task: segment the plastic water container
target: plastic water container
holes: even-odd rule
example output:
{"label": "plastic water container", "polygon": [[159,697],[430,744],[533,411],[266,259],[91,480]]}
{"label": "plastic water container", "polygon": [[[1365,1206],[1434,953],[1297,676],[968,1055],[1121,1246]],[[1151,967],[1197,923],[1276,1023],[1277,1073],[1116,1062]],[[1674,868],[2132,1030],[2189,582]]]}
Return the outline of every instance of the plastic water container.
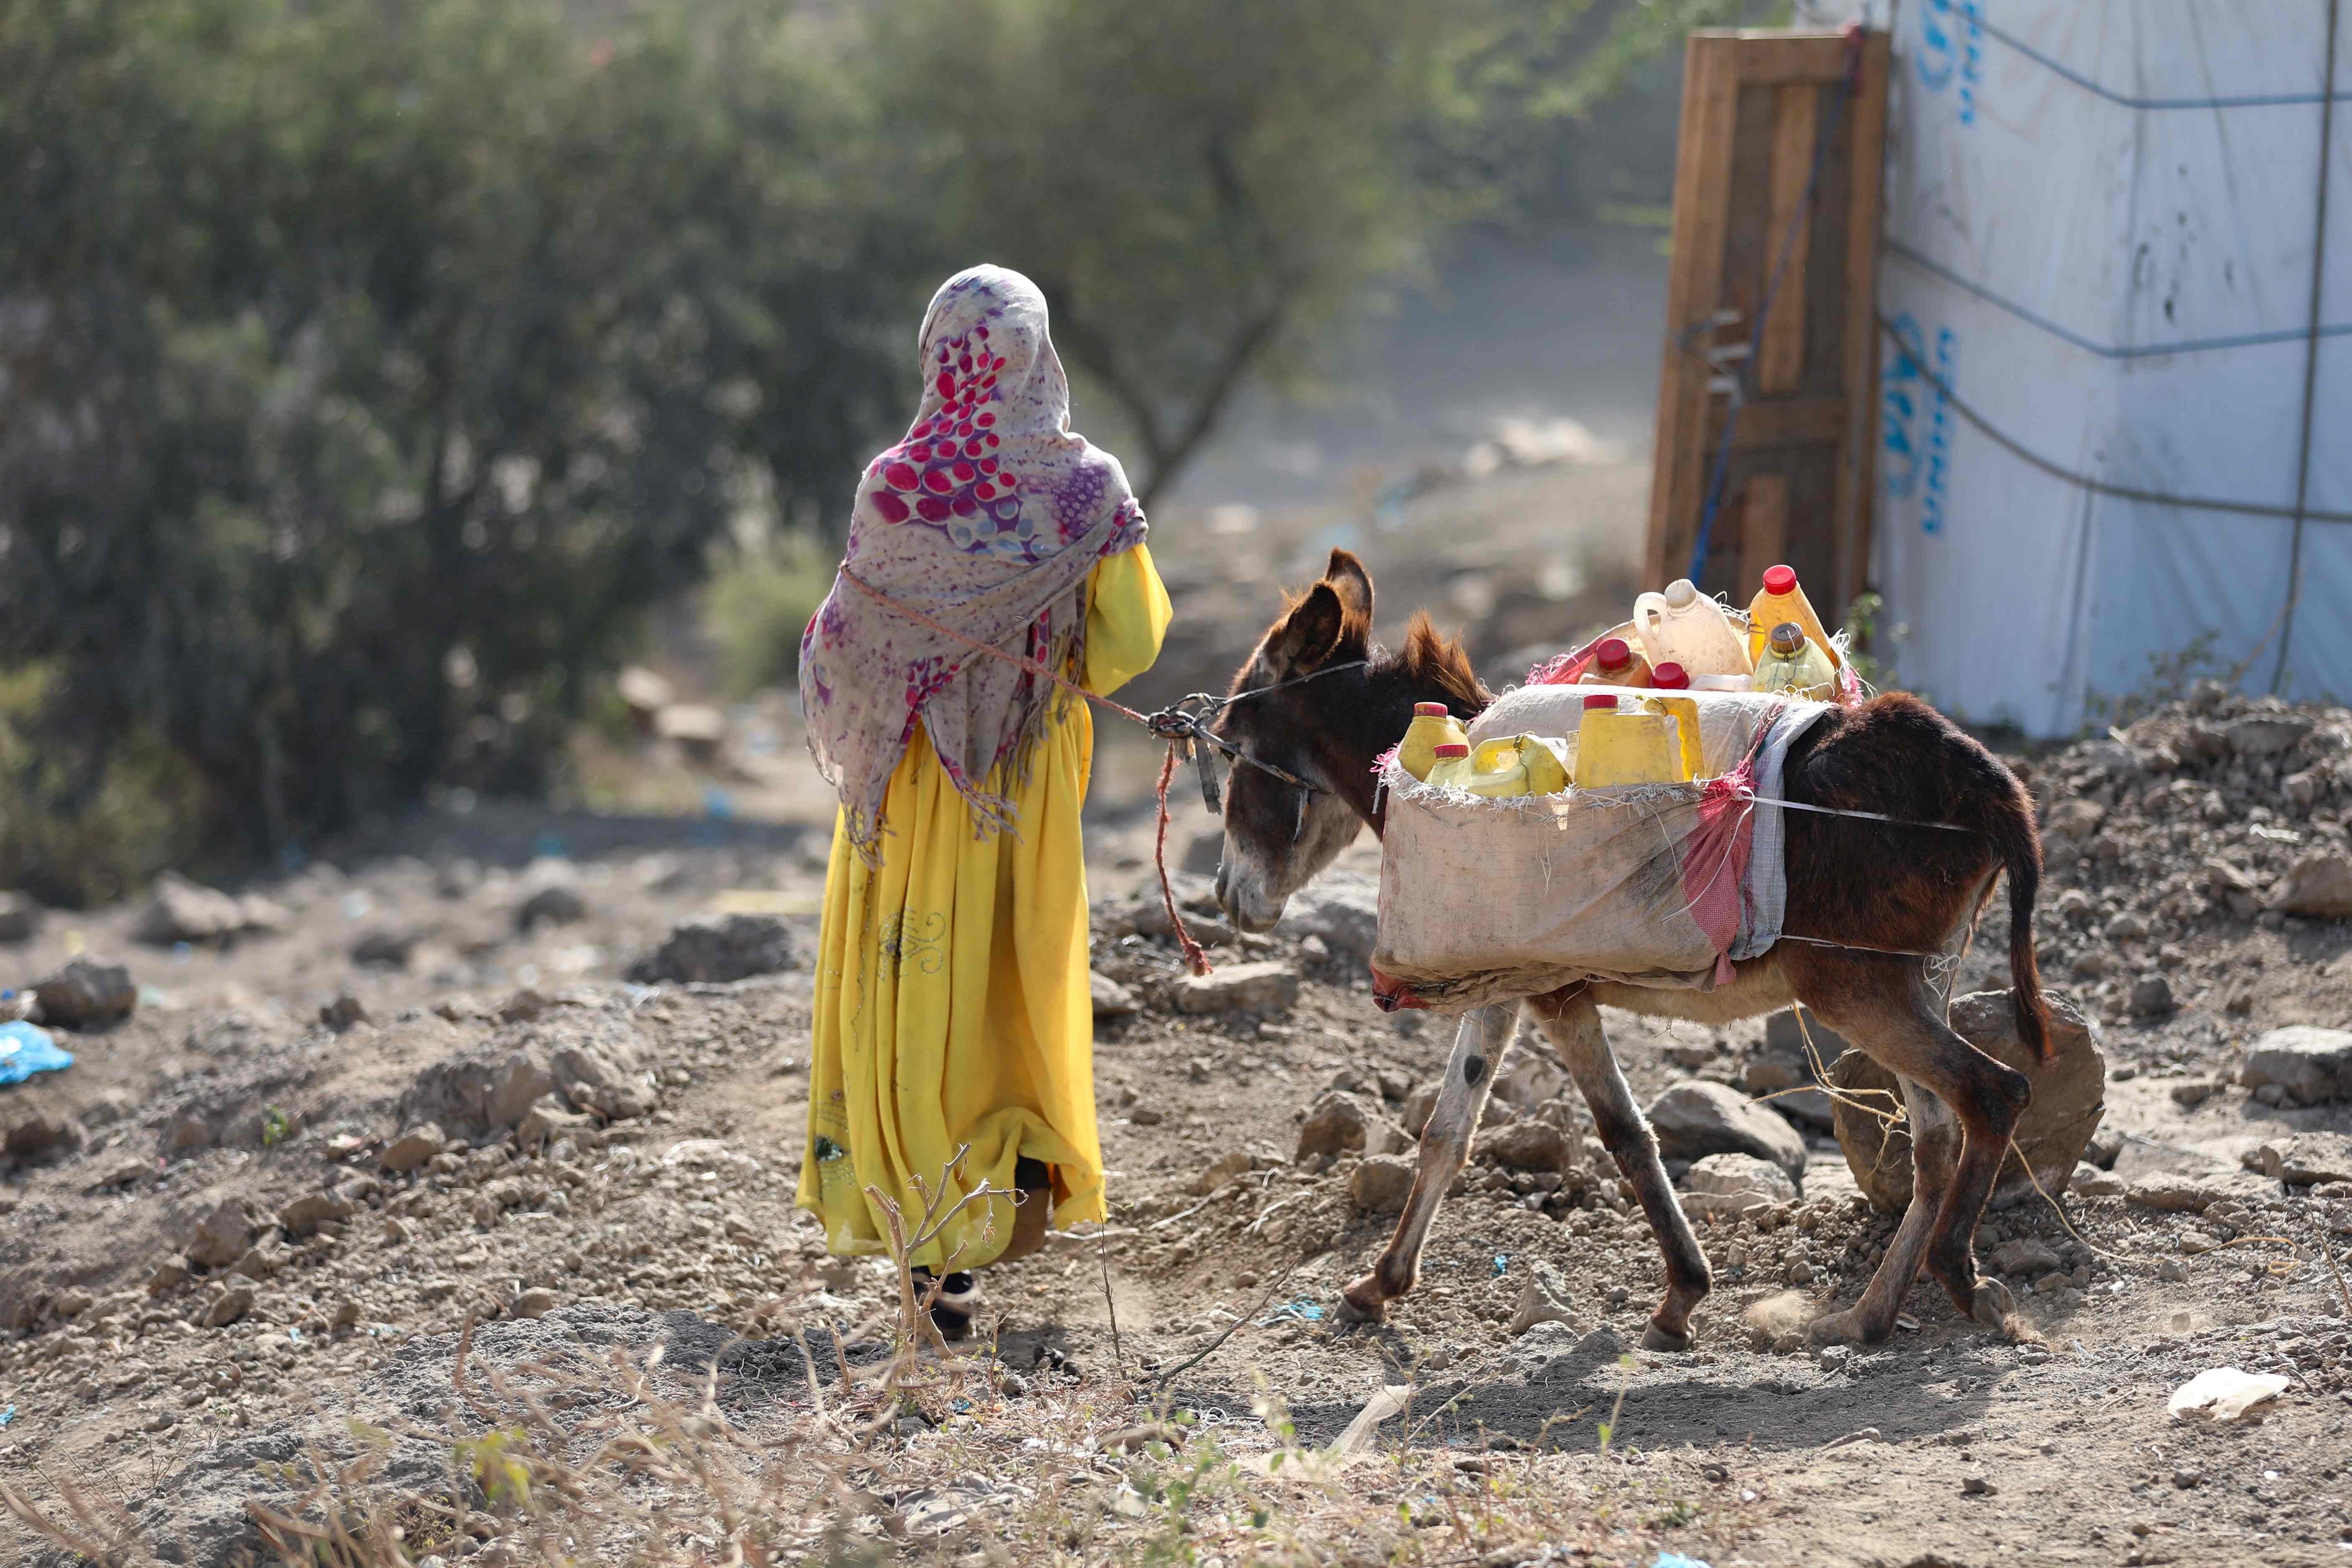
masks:
{"label": "plastic water container", "polygon": [[1654,683],[1650,662],[1621,637],[1610,637],[1596,645],[1592,660],[1580,679],[1579,683],[1637,689],[1648,688]]}
{"label": "plastic water container", "polygon": [[1458,742],[1442,742],[1433,747],[1433,760],[1424,782],[1435,785],[1457,789],[1465,787],[1471,770],[1470,763],[1471,749],[1465,741]]}
{"label": "plastic water container", "polygon": [[1458,720],[1453,717],[1444,704],[1437,702],[1419,702],[1414,705],[1414,715],[1398,750],[1398,764],[1417,780],[1426,780],[1435,759],[1435,748],[1442,743],[1467,743],[1466,732]]}
{"label": "plastic water container", "polygon": [[1689,776],[1684,768],[1676,718],[1664,710],[1638,710],[1622,708],[1615,696],[1598,694],[1585,698],[1577,756],[1577,784],[1586,789],[1683,782]]}
{"label": "plastic water container", "polygon": [[1768,568],[1762,575],[1762,587],[1750,605],[1749,652],[1752,660],[1762,660],[1771,629],[1784,623],[1794,623],[1828,656],[1833,669],[1841,663],[1829,634],[1823,627],[1791,568],[1782,563]]}
{"label": "plastic water container", "polygon": [[1752,689],[1761,692],[1788,693],[1821,700],[1833,700],[1836,688],[1836,670],[1824,649],[1793,622],[1783,622],[1772,628],[1764,658],[1758,664],[1752,679]]}
{"label": "plastic water container", "polygon": [[1470,774],[1463,786],[1474,794],[1492,797],[1551,795],[1567,789],[1571,772],[1570,752],[1566,742],[1549,737],[1525,734],[1490,739],[1473,748]]}
{"label": "plastic water container", "polygon": [[1688,578],[1675,580],[1664,594],[1643,592],[1635,601],[1633,618],[1636,635],[1653,668],[1664,661],[1680,664],[1696,685],[1698,677],[1711,675],[1748,676],[1754,669],[1746,637],[1721,605],[1700,593]]}

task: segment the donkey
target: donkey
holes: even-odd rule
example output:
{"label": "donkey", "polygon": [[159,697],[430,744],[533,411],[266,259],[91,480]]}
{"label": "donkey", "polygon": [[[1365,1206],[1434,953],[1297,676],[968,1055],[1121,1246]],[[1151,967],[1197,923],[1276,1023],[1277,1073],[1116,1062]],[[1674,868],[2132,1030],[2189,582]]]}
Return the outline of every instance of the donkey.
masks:
{"label": "donkey", "polygon": [[[2019,1032],[2044,1061],[2052,1050],[2031,931],[2042,858],[2031,801],[2015,777],[1989,751],[1916,699],[1896,692],[1825,716],[1789,750],[1783,793],[1792,802],[1884,815],[1895,822],[1786,812],[1787,938],[1710,993],[1582,980],[1523,1002],[1590,1106],[1601,1138],[1633,1188],[1663,1253],[1668,1288],[1643,1336],[1647,1349],[1681,1352],[1692,1344],[1691,1313],[1711,1290],[1711,1271],[1668,1182],[1655,1140],[1603,1037],[1600,1006],[1720,1026],[1800,1002],[1901,1080],[1914,1144],[1915,1195],[1861,1300],[1809,1325],[1813,1343],[1882,1342],[1922,1264],[1967,1317],[2010,1329],[2015,1302],[2000,1280],[1977,1274],[1971,1240],[2030,1090],[2029,1078],[1980,1053],[1950,1027],[1921,957],[1973,930],[2000,873],[2010,877],[2010,965]],[[1323,577],[1289,603],[1234,678],[1231,691],[1257,693],[1225,706],[1214,728],[1227,746],[1305,781],[1306,788],[1255,766],[1233,769],[1216,900],[1238,929],[1260,932],[1275,925],[1287,899],[1350,843],[1362,824],[1382,829],[1373,763],[1404,732],[1416,701],[1440,701],[1466,724],[1492,702],[1462,648],[1416,614],[1399,654],[1372,643],[1373,582],[1354,554],[1335,549]],[[1341,1317],[1372,1322],[1417,1283],[1420,1253],[1447,1187],[1464,1165],[1517,1010],[1507,1004],[1473,1009],[1463,1016],[1436,1106],[1420,1140],[1416,1177],[1394,1235],[1370,1271],[1344,1289]],[[1957,824],[1965,834],[1907,827],[1903,823]]]}

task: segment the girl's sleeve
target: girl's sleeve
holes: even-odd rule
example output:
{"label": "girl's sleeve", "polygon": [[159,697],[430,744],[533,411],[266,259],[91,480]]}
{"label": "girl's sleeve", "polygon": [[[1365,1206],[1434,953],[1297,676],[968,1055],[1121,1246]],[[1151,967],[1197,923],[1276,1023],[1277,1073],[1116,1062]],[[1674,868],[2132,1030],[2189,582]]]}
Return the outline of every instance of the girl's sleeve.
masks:
{"label": "girl's sleeve", "polygon": [[1141,544],[1097,563],[1089,576],[1089,604],[1083,681],[1089,690],[1107,696],[1151,667],[1158,655],[1173,609],[1152,562],[1148,545]]}

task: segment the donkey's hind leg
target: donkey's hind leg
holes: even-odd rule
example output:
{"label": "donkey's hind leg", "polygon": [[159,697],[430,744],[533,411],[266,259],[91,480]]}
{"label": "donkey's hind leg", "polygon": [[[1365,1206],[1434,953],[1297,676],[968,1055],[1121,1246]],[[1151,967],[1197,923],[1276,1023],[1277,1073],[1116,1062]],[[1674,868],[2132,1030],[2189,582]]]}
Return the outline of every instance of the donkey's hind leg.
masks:
{"label": "donkey's hind leg", "polygon": [[1528,1005],[1591,1109],[1600,1136],[1634,1190],[1663,1255],[1668,1279],[1668,1291],[1643,1336],[1645,1349],[1682,1352],[1691,1346],[1690,1313],[1712,1291],[1710,1268],[1665,1175],[1655,1136],[1639,1109],[1606,1041],[1597,1005],[1589,986],[1580,985],[1530,999]]}
{"label": "donkey's hind leg", "polygon": [[[1933,1257],[1934,1272],[1964,1310],[1988,1324],[2001,1324],[2011,1309],[2006,1291],[1995,1281],[1977,1281],[1969,1250],[1975,1227],[2006,1153],[2011,1132],[2030,1099],[2030,1079],[1984,1055],[1949,1027],[1916,960],[1843,952],[1808,956],[1791,978],[1801,1001],[1902,1080],[1916,1137],[1914,1197],[1863,1296],[1853,1308],[1815,1321],[1810,1331],[1816,1343],[1849,1341],[1874,1343],[1885,1338],[1923,1262]],[[1949,1144],[1957,1133],[1958,1159],[1952,1160]]]}
{"label": "donkey's hind leg", "polygon": [[1370,1271],[1343,1289],[1339,1315],[1345,1321],[1379,1322],[1384,1319],[1387,1302],[1408,1293],[1417,1282],[1420,1254],[1444,1194],[1467,1161],[1471,1142],[1492,1088],[1495,1067],[1510,1041],[1517,1016],[1517,1005],[1507,1003],[1475,1009],[1464,1015],[1435,1106],[1420,1138],[1415,1178],[1394,1234]]}

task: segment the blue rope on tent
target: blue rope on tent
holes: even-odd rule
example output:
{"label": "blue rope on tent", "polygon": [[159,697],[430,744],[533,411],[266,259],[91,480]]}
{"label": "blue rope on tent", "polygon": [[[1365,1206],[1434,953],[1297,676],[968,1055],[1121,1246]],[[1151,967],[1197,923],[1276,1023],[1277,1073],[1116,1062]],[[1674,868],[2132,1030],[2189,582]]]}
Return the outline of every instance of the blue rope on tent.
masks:
{"label": "blue rope on tent", "polygon": [[1978,10],[1968,18],[1976,28],[2072,84],[2119,106],[2139,110],[2210,110],[2311,105],[2344,100],[2352,95],[2326,90],[2312,93],[2249,95],[2200,98],[2142,98],[2119,93],[2032,47],[1988,20]]}
{"label": "blue rope on tent", "polygon": [[1884,249],[2024,322],[2087,353],[2107,359],[2127,359],[2280,344],[2305,344],[2315,338],[2352,336],[2352,322],[2144,345],[2113,345],[2098,342],[1953,271],[1900,240],[1888,237]]}

